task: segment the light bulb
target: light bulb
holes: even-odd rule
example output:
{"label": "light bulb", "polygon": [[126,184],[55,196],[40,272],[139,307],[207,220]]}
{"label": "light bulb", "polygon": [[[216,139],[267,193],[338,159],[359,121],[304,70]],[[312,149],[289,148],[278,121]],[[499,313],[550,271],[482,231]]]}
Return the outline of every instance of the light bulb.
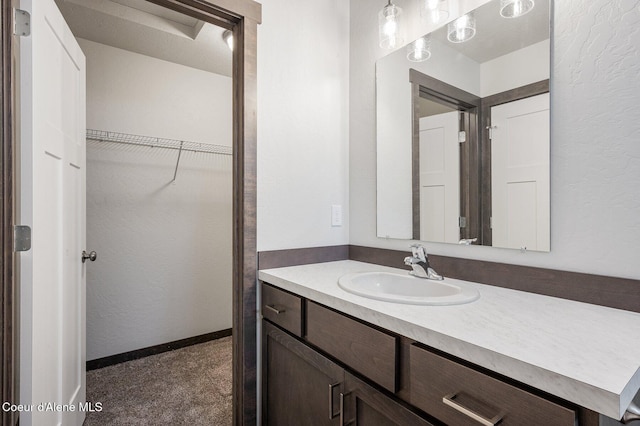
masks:
{"label": "light bulb", "polygon": [[395,37],[397,30],[397,23],[394,16],[388,16],[384,25],[384,29],[383,30],[386,35],[390,37]]}
{"label": "light bulb", "polygon": [[403,44],[404,40],[401,34],[400,16],[403,10],[390,2],[379,12],[379,31],[380,47],[388,49],[393,49]]}
{"label": "light bulb", "polygon": [[426,35],[416,40],[412,43],[408,45],[407,50],[407,60],[414,62],[420,62],[425,61],[429,59],[431,55],[430,46],[431,48],[431,43],[430,36]]}
{"label": "light bulb", "polygon": [[449,16],[447,0],[422,0],[421,12],[421,16],[424,21],[428,21],[434,24],[437,24],[446,20]]}
{"label": "light bulb", "polygon": [[476,33],[476,24],[475,19],[472,13],[463,16],[450,23],[448,26],[448,33],[447,37],[450,42],[455,43],[459,43],[467,41],[474,37]]}

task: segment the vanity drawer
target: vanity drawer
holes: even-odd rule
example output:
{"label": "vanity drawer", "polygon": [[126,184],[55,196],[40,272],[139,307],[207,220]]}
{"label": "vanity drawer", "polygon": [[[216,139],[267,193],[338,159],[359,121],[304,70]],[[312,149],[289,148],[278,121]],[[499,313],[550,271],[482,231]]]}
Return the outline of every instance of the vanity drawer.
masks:
{"label": "vanity drawer", "polygon": [[302,309],[303,299],[300,297],[274,287],[263,282],[261,290],[262,296],[261,298],[262,302],[261,309],[263,317],[296,335],[302,338]]}
{"label": "vanity drawer", "polygon": [[398,342],[397,337],[321,306],[308,300],[306,312],[307,322],[306,340],[360,373],[392,392],[396,392],[397,388],[398,350]]}
{"label": "vanity drawer", "polygon": [[575,426],[575,412],[550,401],[441,356],[414,344],[410,349],[410,399],[412,404],[448,424],[477,426],[481,424],[490,425],[498,423],[502,426],[544,425],[553,426]]}

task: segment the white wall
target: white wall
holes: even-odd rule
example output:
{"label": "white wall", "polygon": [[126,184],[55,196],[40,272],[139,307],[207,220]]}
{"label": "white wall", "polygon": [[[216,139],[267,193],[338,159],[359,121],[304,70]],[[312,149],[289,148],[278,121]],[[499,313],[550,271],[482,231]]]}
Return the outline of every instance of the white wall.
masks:
{"label": "white wall", "polygon": [[[87,248],[98,252],[98,260],[87,267],[87,359],[94,359],[231,327],[232,283],[231,157],[198,153],[183,153],[175,184],[171,184],[178,152],[168,150],[89,142],[87,152]],[[87,59],[87,128],[231,145],[231,79],[87,41],[79,40]]]}
{"label": "white wall", "polygon": [[119,131],[126,133],[232,146],[231,78],[211,73],[82,39],[78,39],[83,52],[91,61],[87,66],[88,79],[87,86],[88,94],[87,127],[91,129]]}
{"label": "white wall", "polygon": [[[639,246],[640,234],[640,198],[637,193],[640,182],[640,106],[638,102],[640,65],[640,1],[577,0],[572,2],[556,1],[554,15],[554,40],[552,53],[551,144],[551,253],[525,253],[504,249],[424,243],[430,253],[633,278],[640,278]],[[350,92],[350,244],[408,250],[408,241],[376,238],[376,200],[375,61],[385,54],[377,45],[377,7],[367,0],[351,0]]]}
{"label": "white wall", "polygon": [[[349,115],[349,3],[337,0],[266,0],[262,1],[263,23],[258,29],[258,204],[257,243],[259,251],[301,247],[347,244],[349,237],[348,179]],[[331,204],[343,205],[343,227],[331,227]]]}
{"label": "white wall", "polygon": [[550,40],[544,40],[481,64],[480,69],[481,87],[480,96],[485,97],[518,87],[544,80],[549,78],[550,72]]}

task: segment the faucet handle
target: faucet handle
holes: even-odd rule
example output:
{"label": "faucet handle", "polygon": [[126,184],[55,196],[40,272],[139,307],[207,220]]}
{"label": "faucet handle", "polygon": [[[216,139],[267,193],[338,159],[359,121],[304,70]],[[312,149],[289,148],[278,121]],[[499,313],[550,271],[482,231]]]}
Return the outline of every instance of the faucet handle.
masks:
{"label": "faucet handle", "polygon": [[427,261],[427,256],[424,247],[420,244],[416,243],[409,246],[412,250],[412,254],[414,258],[418,258],[420,261],[425,262]]}

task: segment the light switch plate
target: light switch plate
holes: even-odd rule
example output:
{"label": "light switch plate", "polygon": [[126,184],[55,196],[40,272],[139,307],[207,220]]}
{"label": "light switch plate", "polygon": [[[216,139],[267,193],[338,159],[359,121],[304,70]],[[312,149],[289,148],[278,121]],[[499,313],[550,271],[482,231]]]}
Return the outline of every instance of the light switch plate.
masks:
{"label": "light switch plate", "polygon": [[342,226],[342,206],[340,205],[332,205],[331,208],[331,224],[333,227],[337,227]]}

